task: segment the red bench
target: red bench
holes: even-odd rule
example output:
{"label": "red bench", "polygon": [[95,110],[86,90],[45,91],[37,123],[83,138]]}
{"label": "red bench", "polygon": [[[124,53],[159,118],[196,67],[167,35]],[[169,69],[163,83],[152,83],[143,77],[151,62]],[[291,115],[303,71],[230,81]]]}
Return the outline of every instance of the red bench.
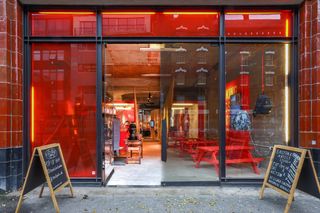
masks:
{"label": "red bench", "polygon": [[[253,157],[250,151],[254,148],[250,146],[226,146],[226,164],[228,164],[250,163],[254,172],[259,175],[259,171],[257,165],[259,162],[263,161],[263,158],[257,158]],[[220,147],[218,146],[202,146],[204,147],[199,147],[198,150],[196,157],[195,156],[196,162],[196,168],[199,168],[201,162],[203,161],[209,163],[213,165],[218,175],[219,173],[219,153]],[[243,157],[239,158],[230,158],[230,152],[241,152]]]}

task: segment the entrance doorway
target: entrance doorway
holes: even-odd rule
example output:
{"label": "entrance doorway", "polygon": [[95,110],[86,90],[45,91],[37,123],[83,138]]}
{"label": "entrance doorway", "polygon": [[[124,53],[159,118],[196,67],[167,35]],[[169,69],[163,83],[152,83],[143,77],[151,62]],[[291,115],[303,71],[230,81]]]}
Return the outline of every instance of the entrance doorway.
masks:
{"label": "entrance doorway", "polygon": [[[105,44],[103,51],[103,108],[105,159],[106,167],[114,167],[114,172],[108,183],[110,185],[159,185],[163,182],[180,181],[218,181],[218,175],[212,164],[204,162],[197,164],[198,147],[218,146],[218,109],[219,105],[218,62],[218,47],[207,43],[182,43],[144,44]],[[141,142],[141,144],[131,149],[130,144],[132,140]]]}

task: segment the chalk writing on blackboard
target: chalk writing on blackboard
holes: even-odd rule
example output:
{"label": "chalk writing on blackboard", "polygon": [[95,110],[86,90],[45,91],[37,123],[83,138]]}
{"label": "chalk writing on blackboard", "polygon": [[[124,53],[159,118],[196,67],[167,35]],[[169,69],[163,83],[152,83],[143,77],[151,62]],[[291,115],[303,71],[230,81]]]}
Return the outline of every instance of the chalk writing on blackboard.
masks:
{"label": "chalk writing on blackboard", "polygon": [[301,156],[301,153],[292,151],[291,150],[277,149],[275,154],[267,181],[270,184],[288,193],[290,193],[291,188],[294,181]]}
{"label": "chalk writing on blackboard", "polygon": [[58,147],[52,147],[50,148],[41,150],[42,153],[44,158],[45,163],[48,173],[52,186],[54,190],[58,188],[62,185],[68,181],[68,179],[63,166],[60,153]]}

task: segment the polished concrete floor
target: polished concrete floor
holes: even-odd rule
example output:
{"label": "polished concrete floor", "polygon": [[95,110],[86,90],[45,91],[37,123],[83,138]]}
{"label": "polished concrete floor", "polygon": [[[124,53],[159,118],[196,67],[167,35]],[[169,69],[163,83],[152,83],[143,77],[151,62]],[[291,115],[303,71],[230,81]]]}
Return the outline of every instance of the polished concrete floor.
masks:
{"label": "polished concrete floor", "polygon": [[141,185],[156,186],[161,185],[162,171],[162,162],[160,156],[161,151],[161,147],[160,143],[156,142],[144,142],[143,149],[143,159],[141,160],[141,164],[128,164],[121,166],[114,166],[114,173],[109,181],[107,185],[110,186],[115,186],[128,185],[137,186]]}
{"label": "polished concrete floor", "polygon": [[[167,152],[167,162],[161,162],[161,146],[160,142],[144,142],[144,156],[140,164],[129,164],[114,166],[114,173],[109,181],[107,185],[110,186],[159,186],[163,182],[188,181],[218,181],[218,175],[215,171],[213,166],[205,162],[201,163],[200,168],[195,168],[195,164],[189,155],[179,156],[178,150],[174,148],[169,148]],[[255,174],[252,170],[251,166],[247,164],[236,165],[228,166],[226,171],[227,173],[227,177],[240,178],[263,178],[264,174],[264,169],[260,168],[260,175]]]}

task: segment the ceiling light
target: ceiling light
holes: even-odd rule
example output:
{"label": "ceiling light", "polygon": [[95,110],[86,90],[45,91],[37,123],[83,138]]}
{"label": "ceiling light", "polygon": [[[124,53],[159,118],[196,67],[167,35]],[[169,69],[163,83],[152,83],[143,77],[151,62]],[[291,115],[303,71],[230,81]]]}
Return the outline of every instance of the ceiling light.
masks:
{"label": "ceiling light", "polygon": [[186,12],[180,11],[177,11],[173,12],[163,12],[163,14],[168,15],[216,15],[219,13],[217,12],[204,12],[206,11],[202,12]]}
{"label": "ceiling light", "polygon": [[193,106],[193,103],[173,103],[173,106]]}
{"label": "ceiling light", "polygon": [[154,74],[150,73],[152,74],[141,74],[142,77],[169,77],[172,75],[170,74]]}
{"label": "ceiling light", "polygon": [[135,104],[127,103],[109,103],[105,105],[110,106],[124,106],[122,107],[128,106],[133,107],[134,105]]}
{"label": "ceiling light", "polygon": [[111,15],[152,15],[156,14],[156,12],[144,11],[146,12],[142,11],[131,12],[129,11],[121,11],[117,12],[102,12],[102,14]]}
{"label": "ceiling light", "polygon": [[173,107],[170,109],[175,110],[184,110],[186,108],[182,107]]}
{"label": "ceiling light", "polygon": [[38,13],[40,14],[55,15],[92,15],[95,13],[91,12],[80,12],[64,11],[42,11]]}

